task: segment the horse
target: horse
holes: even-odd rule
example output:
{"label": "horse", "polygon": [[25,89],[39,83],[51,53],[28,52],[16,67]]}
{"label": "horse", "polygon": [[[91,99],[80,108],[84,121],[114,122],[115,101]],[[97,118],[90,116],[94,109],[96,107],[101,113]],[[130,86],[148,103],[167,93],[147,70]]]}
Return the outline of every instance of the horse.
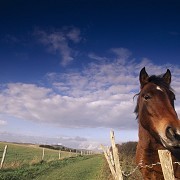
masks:
{"label": "horse", "polygon": [[158,150],[164,150],[166,149],[170,151],[172,155],[173,166],[174,170],[175,178],[180,179],[180,165],[176,162],[180,162],[180,121],[175,110],[174,104],[175,96],[173,89],[170,87],[171,81],[171,73],[169,69],[167,69],[166,73],[161,75],[156,76],[156,75],[149,76],[146,71],[145,67],[141,69],[139,76],[140,86],[140,91],[137,95],[137,105],[135,109],[135,112],[137,116],[139,126],[138,131],[139,140],[137,145],[136,154],[136,162],[139,166],[143,179],[148,180],[148,179],[155,180],[162,180],[164,179],[160,163],[159,162]]}

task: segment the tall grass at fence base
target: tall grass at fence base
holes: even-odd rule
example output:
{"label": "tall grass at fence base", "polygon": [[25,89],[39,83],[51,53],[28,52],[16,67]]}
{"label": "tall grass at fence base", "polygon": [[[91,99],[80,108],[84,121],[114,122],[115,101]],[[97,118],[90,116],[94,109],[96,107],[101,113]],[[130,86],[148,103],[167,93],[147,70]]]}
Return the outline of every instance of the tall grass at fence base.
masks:
{"label": "tall grass at fence base", "polygon": [[[135,158],[137,142],[128,142],[124,143],[120,144],[122,145],[116,144],[116,145],[118,148],[119,155],[122,172],[123,171],[126,173],[132,172],[137,165],[135,162]],[[127,177],[123,176],[123,180],[143,180],[142,177],[142,176],[138,168],[133,174]]]}

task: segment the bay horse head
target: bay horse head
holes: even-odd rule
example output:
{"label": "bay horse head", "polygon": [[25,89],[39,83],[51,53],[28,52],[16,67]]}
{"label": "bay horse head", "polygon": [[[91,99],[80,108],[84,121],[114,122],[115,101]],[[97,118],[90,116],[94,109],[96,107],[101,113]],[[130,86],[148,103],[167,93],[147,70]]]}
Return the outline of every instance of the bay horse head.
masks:
{"label": "bay horse head", "polygon": [[[149,76],[146,71],[144,67],[140,72],[139,76],[140,86],[140,93],[138,94],[137,105],[135,110],[139,123],[139,140],[136,155],[136,160],[138,164],[142,160],[146,164],[155,163],[159,161],[158,153],[157,149],[167,149],[173,152],[179,152],[174,154],[179,161],[180,159],[180,122],[174,107],[175,94],[170,86],[171,82],[171,73],[169,69],[167,69],[166,73],[162,75],[156,76],[155,75]],[[145,174],[151,178],[149,179],[156,179],[156,175],[152,176],[152,171],[147,175],[148,171],[142,170],[144,175]],[[158,179],[161,179],[160,175]]]}

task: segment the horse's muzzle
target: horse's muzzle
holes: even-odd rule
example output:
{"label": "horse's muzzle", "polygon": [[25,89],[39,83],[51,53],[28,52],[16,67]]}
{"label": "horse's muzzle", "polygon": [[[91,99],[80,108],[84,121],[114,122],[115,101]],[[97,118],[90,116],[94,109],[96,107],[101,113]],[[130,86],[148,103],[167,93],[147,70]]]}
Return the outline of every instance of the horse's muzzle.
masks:
{"label": "horse's muzzle", "polygon": [[166,137],[165,139],[161,139],[161,141],[165,147],[166,146],[168,148],[180,148],[180,129],[173,128],[169,126],[169,127],[166,128],[166,133],[165,131]]}

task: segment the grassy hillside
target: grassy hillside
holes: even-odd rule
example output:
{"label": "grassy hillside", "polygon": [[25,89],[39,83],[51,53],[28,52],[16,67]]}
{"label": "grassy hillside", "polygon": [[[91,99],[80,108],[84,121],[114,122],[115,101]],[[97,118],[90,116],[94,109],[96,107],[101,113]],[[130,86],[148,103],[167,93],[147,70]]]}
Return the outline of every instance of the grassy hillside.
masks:
{"label": "grassy hillside", "polygon": [[[16,144],[10,143],[6,143],[0,142],[0,159],[1,159],[5,145],[8,145],[6,156],[3,168],[15,168],[20,167],[26,165],[30,165],[35,164],[41,161],[42,160],[42,156],[43,148],[38,147],[38,145]],[[44,161],[51,161],[58,160],[59,158],[59,151],[57,150],[45,149]],[[61,158],[64,158],[77,155],[75,153],[65,152],[66,151],[61,151]]]}

